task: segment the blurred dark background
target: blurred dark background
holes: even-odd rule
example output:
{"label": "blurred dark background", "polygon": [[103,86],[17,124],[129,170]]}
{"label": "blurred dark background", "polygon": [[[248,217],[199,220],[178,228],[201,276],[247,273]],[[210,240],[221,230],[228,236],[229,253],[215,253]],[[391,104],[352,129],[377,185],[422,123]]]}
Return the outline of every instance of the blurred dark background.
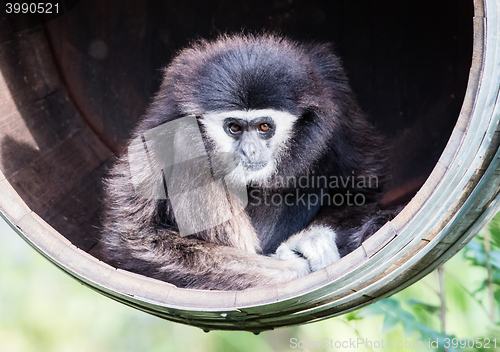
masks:
{"label": "blurred dark background", "polygon": [[227,0],[196,1],[192,0],[124,2],[117,0],[87,0],[78,2],[66,15],[46,23],[49,40],[63,77],[75,102],[92,127],[115,153],[119,154],[123,149],[131,131],[159,86],[163,68],[178,51],[197,38],[213,38],[222,33],[272,31],[297,40],[333,43],[336,52],[342,59],[352,86],[362,107],[372,122],[387,138],[392,147],[393,180],[385,200],[389,204],[407,202],[429,175],[446,144],[459,114],[466,88],[472,53],[472,30],[473,6],[471,1],[410,1],[392,0],[381,2],[372,1],[322,0],[231,1]]}

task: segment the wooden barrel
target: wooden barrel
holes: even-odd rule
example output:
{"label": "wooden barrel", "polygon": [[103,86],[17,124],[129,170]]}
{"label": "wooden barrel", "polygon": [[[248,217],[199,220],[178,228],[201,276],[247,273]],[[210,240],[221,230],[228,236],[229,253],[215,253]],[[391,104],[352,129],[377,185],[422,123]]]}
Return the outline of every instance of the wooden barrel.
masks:
{"label": "wooden barrel", "polygon": [[[406,2],[390,1],[379,4],[370,0],[350,4],[343,1],[256,2],[253,9],[231,3],[184,1],[180,3],[96,1],[75,4],[65,15],[37,26],[16,26],[16,18],[0,17],[0,213],[29,244],[69,275],[105,295],[133,307],[173,321],[210,329],[261,331],[280,326],[310,322],[351,311],[388,296],[418,280],[459,251],[500,208],[500,131],[499,127],[500,47],[500,16],[496,0]],[[97,258],[102,188],[101,180],[115,156],[120,153],[161,79],[160,67],[191,38],[201,35],[207,37],[217,30],[239,30],[243,25],[250,30],[276,29],[296,39],[333,40],[348,72],[348,76],[362,106],[393,148],[393,178],[383,201],[388,206],[409,202],[400,214],[346,257],[322,270],[287,283],[241,291],[222,292],[181,289],[167,283],[111,267]]]}

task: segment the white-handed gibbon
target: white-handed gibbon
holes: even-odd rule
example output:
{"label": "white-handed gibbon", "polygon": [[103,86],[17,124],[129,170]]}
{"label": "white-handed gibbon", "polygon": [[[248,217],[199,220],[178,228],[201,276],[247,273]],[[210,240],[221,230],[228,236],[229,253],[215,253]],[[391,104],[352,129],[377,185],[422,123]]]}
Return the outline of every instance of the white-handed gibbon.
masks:
{"label": "white-handed gibbon", "polygon": [[378,204],[386,178],[387,164],[383,140],[366,119],[355,99],[339,60],[327,44],[301,44],[272,34],[222,36],[214,41],[198,41],[180,52],[165,70],[162,84],[149,109],[135,131],[126,153],[116,163],[107,179],[102,238],[103,258],[113,266],[162,280],[184,288],[235,290],[288,281],[325,267],[353,250],[393,216],[391,211],[381,211]]}

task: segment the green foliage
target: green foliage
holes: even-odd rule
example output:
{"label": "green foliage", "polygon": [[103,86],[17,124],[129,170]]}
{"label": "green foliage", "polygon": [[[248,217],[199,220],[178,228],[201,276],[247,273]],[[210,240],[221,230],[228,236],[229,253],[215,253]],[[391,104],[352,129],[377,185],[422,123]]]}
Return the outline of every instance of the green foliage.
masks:
{"label": "green foliage", "polygon": [[494,246],[498,249],[500,249],[500,213],[499,213],[492,219],[488,225],[491,235],[491,240]]}
{"label": "green foliage", "polygon": [[[496,303],[497,316],[500,316],[500,305],[497,303],[500,302],[500,213],[494,217],[481,233],[466,246],[464,253],[464,258],[470,262],[472,266],[481,268],[486,270],[490,273],[476,288],[473,292],[473,296],[479,296],[487,293],[493,296]],[[486,245],[485,241],[489,241],[489,246]],[[494,308],[490,306],[490,310]]]}
{"label": "green foliage", "polygon": [[[382,315],[384,318],[381,330],[382,334],[390,333],[398,324],[403,325],[405,336],[419,335],[422,340],[440,341],[439,348],[432,350],[441,351],[489,351],[500,350],[500,328],[496,317],[500,316],[500,212],[493,219],[462,251],[461,255],[465,260],[466,265],[465,270],[474,273],[475,280],[470,280],[464,275],[457,276],[450,267],[452,260],[441,269],[447,276],[445,288],[435,284],[429,284],[426,278],[407,289],[390,298],[385,299],[354,313],[348,320],[361,319],[375,315]],[[447,312],[454,311],[460,308],[467,309],[474,301],[476,309],[475,316],[482,316],[482,321],[490,319],[489,323],[483,324],[482,334],[461,333],[458,338],[454,333],[440,331],[438,325],[447,326],[446,316],[441,317],[441,307],[444,303]],[[424,284],[428,289],[424,299],[420,298],[405,299],[405,292],[416,288]],[[476,342],[473,347],[467,347],[466,339],[470,346],[475,338],[492,340],[496,338],[499,345],[495,348],[492,343],[488,348],[480,347]],[[444,340],[456,342],[451,346],[445,349]],[[440,320],[440,324],[436,324],[436,318]],[[457,331],[461,330],[452,325]],[[446,301],[442,302],[443,296]]]}
{"label": "green foliage", "polygon": [[[291,351],[291,338],[300,341],[343,341],[360,339],[393,341],[393,348],[377,348],[364,345],[351,351],[361,352],[388,351],[429,352],[444,351],[444,339],[497,338],[497,350],[500,350],[500,263],[500,213],[488,225],[488,233],[484,230],[459,253],[442,267],[443,287],[439,285],[436,272],[431,274],[401,292],[362,309],[316,323],[264,332],[258,336],[249,333],[213,331],[207,334],[198,329],[162,320],[114,302],[80,285],[54,267],[30,248],[13,233],[9,232],[5,224],[0,223],[0,351],[19,352],[94,351],[98,352],[157,351],[201,351],[205,352],[218,351]],[[495,348],[458,348],[446,351],[495,351]],[[397,340],[414,346],[414,342],[422,342],[422,347],[396,348]],[[428,343],[439,340],[439,348],[433,348]],[[440,316],[443,303],[446,308],[445,317]],[[493,308],[495,322],[491,321]],[[295,348],[300,352],[308,349]],[[489,239],[490,247],[484,244]],[[338,350],[330,347],[324,350]]]}
{"label": "green foliage", "polygon": [[[366,317],[373,315],[384,314],[384,320],[381,333],[386,334],[394,330],[398,323],[402,323],[406,337],[416,334],[420,334],[423,340],[441,338],[439,339],[452,338],[455,336],[443,334],[419,322],[411,312],[403,309],[399,301],[392,298],[387,298],[369,306],[363,309],[361,316]],[[434,312],[441,308],[420,302],[411,304],[414,307],[424,307],[424,310],[430,309],[431,312]]]}

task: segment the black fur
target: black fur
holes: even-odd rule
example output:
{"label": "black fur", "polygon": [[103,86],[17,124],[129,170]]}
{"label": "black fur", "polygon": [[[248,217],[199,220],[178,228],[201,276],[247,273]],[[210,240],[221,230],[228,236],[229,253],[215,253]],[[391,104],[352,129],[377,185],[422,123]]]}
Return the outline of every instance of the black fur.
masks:
{"label": "black fur", "polygon": [[[281,243],[312,224],[327,226],[337,232],[337,246],[342,256],[350,252],[393,216],[392,212],[380,212],[378,203],[386,178],[386,160],[383,140],[368,122],[356,102],[338,58],[332,54],[330,46],[301,44],[271,35],[255,36],[224,36],[213,42],[199,41],[181,52],[166,69],[161,87],[134,136],[138,136],[157,126],[188,115],[202,116],[206,113],[231,110],[272,109],[286,112],[299,117],[295,123],[284,153],[280,156],[276,172],[265,182],[251,184],[248,188],[250,204],[232,220],[208,230],[186,237],[179,236],[170,200],[141,199],[135,194],[126,155],[117,162],[107,182],[106,208],[102,241],[106,260],[114,266],[167,281],[181,287],[231,290],[287,281],[311,271],[306,258],[281,259],[260,255],[274,253]],[[264,197],[293,195],[306,198],[328,194],[347,196],[348,192],[363,195],[364,202],[361,206],[324,204],[265,205]],[[290,176],[312,180],[321,176],[343,180],[338,187],[320,186],[296,187],[280,182]],[[345,181],[370,177],[377,182],[369,186]],[[200,124],[209,156],[215,147]]]}

